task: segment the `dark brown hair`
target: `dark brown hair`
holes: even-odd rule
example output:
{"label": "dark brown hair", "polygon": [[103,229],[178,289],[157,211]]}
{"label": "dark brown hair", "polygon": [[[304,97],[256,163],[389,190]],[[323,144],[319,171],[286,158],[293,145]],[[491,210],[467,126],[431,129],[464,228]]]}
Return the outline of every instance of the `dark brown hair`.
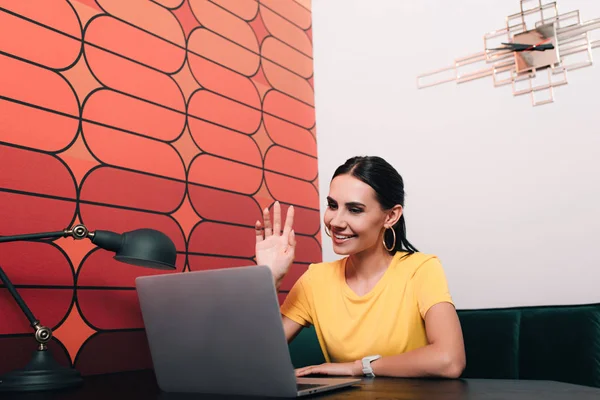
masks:
{"label": "dark brown hair", "polygon": [[[367,184],[374,189],[377,199],[383,210],[388,210],[399,204],[404,207],[405,196],[403,179],[397,171],[386,161],[380,157],[374,156],[357,156],[347,160],[344,164],[338,167],[334,173],[332,179],[340,175],[348,174],[358,179]],[[406,239],[406,228],[404,214],[403,212],[398,222],[392,227],[396,234],[396,242],[395,246],[390,253],[393,254],[398,251],[403,251],[411,254],[419,251]],[[384,233],[384,240],[388,247],[393,243],[393,238],[392,233],[387,230]]]}

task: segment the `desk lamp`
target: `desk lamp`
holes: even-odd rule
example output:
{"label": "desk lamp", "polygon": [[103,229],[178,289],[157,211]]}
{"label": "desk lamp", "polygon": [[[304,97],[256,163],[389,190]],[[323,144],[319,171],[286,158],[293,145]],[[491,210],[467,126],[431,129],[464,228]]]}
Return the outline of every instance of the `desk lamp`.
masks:
{"label": "desk lamp", "polygon": [[[63,237],[71,237],[77,240],[87,238],[100,248],[116,253],[114,257],[117,261],[144,267],[167,270],[175,270],[176,248],[170,238],[161,232],[151,229],[140,229],[120,234],[108,231],[98,230],[90,233],[85,226],[80,224],[72,228],[61,231],[10,236],[0,236],[0,243],[5,242],[41,239],[53,239]],[[66,388],[79,385],[83,382],[80,374],[76,369],[63,367],[55,360],[47,349],[47,344],[53,335],[51,329],[42,325],[35,317],[0,266],[0,278],[27,318],[35,331],[35,338],[38,343],[38,347],[29,363],[23,369],[12,371],[0,377],[0,392],[7,391],[34,391]]]}

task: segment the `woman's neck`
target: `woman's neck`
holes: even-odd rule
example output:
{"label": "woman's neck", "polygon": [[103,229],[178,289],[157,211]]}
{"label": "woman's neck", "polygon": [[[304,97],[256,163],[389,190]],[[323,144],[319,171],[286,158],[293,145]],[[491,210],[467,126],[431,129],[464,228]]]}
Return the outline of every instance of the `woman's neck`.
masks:
{"label": "woman's neck", "polygon": [[374,246],[373,248],[365,250],[359,253],[353,254],[349,256],[348,264],[349,268],[346,269],[346,278],[350,277],[355,279],[358,281],[364,281],[368,282],[374,279],[380,278],[389,266],[393,257],[381,246]]}

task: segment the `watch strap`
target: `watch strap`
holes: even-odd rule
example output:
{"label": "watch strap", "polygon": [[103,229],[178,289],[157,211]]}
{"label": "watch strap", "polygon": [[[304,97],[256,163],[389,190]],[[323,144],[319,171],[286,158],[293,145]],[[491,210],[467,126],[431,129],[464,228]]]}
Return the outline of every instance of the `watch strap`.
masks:
{"label": "watch strap", "polygon": [[362,367],[362,371],[365,376],[371,377],[375,377],[375,375],[371,366],[371,362],[372,362],[382,357],[379,355],[374,355],[370,356],[367,356],[361,359]]}

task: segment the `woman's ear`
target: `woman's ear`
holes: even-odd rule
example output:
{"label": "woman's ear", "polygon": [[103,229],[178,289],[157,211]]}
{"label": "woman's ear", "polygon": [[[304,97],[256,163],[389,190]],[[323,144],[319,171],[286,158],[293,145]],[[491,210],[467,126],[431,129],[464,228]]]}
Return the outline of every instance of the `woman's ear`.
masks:
{"label": "woman's ear", "polygon": [[403,207],[401,205],[397,205],[390,209],[387,213],[387,214],[385,222],[385,226],[388,227],[394,226],[399,220],[402,215],[403,211]]}

